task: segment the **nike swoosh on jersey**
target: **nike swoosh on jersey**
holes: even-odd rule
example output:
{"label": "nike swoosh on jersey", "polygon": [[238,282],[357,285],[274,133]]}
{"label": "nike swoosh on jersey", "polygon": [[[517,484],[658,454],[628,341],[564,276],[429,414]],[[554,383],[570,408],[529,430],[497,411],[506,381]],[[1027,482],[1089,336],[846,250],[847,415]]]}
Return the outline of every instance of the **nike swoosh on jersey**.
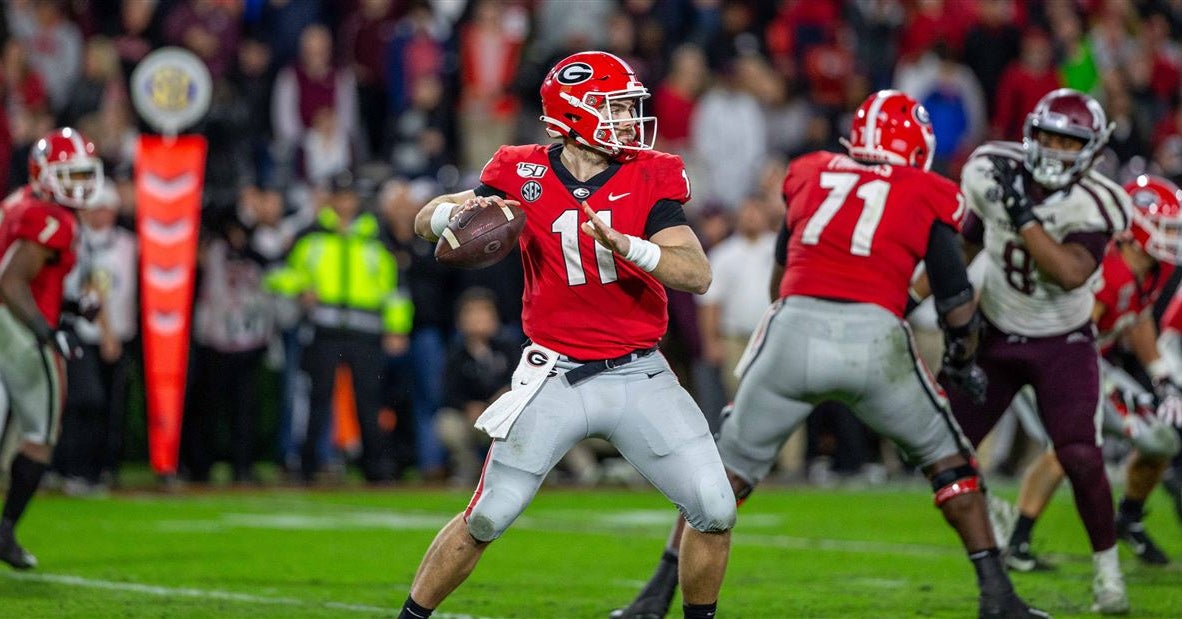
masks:
{"label": "nike swoosh on jersey", "polygon": [[608,198],[607,196],[608,201],[615,201],[627,196],[632,192],[626,192],[621,194],[617,195],[613,193],[609,193]]}

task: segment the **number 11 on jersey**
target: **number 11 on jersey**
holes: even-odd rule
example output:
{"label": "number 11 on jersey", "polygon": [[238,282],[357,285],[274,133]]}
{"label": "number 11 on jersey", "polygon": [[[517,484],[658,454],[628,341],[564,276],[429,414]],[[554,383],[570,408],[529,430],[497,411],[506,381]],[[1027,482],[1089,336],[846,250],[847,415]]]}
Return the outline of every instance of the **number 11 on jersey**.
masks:
{"label": "number 11 on jersey", "polygon": [[[858,187],[855,196],[863,201],[862,211],[854,228],[849,253],[859,256],[869,256],[874,235],[882,218],[891,184],[883,180],[873,180]],[[806,224],[800,242],[806,245],[815,245],[819,243],[822,232],[845,203],[851,192],[860,179],[859,174],[826,172],[821,174],[819,181],[822,188],[829,190],[829,194]]]}

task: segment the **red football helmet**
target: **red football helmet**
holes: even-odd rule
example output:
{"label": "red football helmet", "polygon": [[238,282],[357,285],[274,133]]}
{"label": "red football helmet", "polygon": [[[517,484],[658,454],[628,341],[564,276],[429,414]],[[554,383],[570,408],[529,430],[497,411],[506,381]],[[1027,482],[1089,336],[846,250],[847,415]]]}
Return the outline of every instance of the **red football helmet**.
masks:
{"label": "red football helmet", "polygon": [[41,138],[31,149],[28,160],[28,167],[30,184],[35,191],[65,206],[80,209],[93,207],[104,181],[102,160],[96,155],[96,146],[76,130],[69,127],[64,127],[53,131]]}
{"label": "red football helmet", "polygon": [[926,171],[930,169],[935,143],[935,137],[926,108],[911,97],[897,90],[881,90],[871,95],[857,110],[852,123],[850,139],[840,139],[853,159],[871,162],[914,166]]}
{"label": "red football helmet", "polygon": [[[652,149],[656,138],[656,117],[644,115],[643,101],[649,97],[649,92],[626,62],[611,53],[592,51],[573,54],[557,63],[545,78],[540,90],[543,113],[540,119],[547,124],[547,132],[553,137],[565,136],[604,153],[616,160],[633,159],[639,151]],[[634,106],[625,113],[619,102],[631,102]],[[618,118],[613,115],[622,112],[627,115]]]}
{"label": "red football helmet", "polygon": [[1133,240],[1155,259],[1175,264],[1182,264],[1182,191],[1172,181],[1154,176],[1141,175],[1125,185],[1124,190],[1130,194],[1134,208],[1130,232]]}
{"label": "red football helmet", "polygon": [[[1037,183],[1049,189],[1057,190],[1076,182],[1091,168],[1097,154],[1106,144],[1112,129],[1100,104],[1093,98],[1081,92],[1067,88],[1061,88],[1044,95],[1027,117],[1023,134],[1023,147],[1025,151],[1025,166]],[[1039,143],[1036,132],[1047,132],[1068,136],[1082,141],[1084,145],[1080,151],[1047,148]]]}

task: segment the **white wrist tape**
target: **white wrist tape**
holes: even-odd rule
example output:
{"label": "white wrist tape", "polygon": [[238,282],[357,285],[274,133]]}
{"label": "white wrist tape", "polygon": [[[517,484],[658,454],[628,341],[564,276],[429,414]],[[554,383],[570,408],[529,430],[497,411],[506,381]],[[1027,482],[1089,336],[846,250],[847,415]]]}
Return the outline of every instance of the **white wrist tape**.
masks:
{"label": "white wrist tape", "polygon": [[630,246],[625,259],[635,264],[643,270],[647,272],[652,272],[656,268],[661,256],[661,250],[659,245],[632,235],[627,235],[630,240]]}
{"label": "white wrist tape", "polygon": [[449,202],[445,202],[437,205],[431,217],[430,226],[432,233],[438,238],[448,226],[453,211],[458,205]]}
{"label": "white wrist tape", "polygon": [[1168,377],[1170,373],[1170,369],[1169,364],[1165,358],[1161,357],[1148,364],[1146,370],[1152,380],[1156,381],[1164,379]]}

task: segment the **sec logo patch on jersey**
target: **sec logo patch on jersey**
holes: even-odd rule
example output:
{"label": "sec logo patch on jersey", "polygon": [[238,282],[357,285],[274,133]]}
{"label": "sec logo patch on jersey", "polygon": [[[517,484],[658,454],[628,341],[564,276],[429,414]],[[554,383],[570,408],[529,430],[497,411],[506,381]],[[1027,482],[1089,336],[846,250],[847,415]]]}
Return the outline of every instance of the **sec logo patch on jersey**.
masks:
{"label": "sec logo patch on jersey", "polygon": [[523,199],[529,202],[533,202],[540,198],[542,191],[542,185],[536,181],[531,180],[522,185],[521,191],[521,195]]}

